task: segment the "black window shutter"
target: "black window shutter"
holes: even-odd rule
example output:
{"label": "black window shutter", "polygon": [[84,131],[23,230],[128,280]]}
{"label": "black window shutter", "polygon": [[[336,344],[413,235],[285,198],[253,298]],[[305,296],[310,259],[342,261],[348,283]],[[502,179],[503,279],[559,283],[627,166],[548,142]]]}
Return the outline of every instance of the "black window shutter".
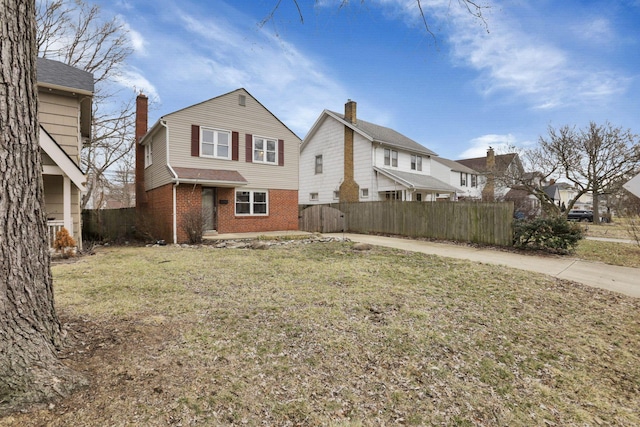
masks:
{"label": "black window shutter", "polygon": [[239,158],[239,133],[233,130],[232,135],[232,160],[237,161]]}
{"label": "black window shutter", "polygon": [[284,140],[280,139],[278,141],[278,165],[280,166],[284,166]]}
{"label": "black window shutter", "polygon": [[253,139],[251,134],[246,134],[245,139],[245,149],[246,157],[245,161],[249,163],[252,163],[253,155]]}
{"label": "black window shutter", "polygon": [[195,156],[198,157],[200,153],[199,154],[200,136],[200,127],[197,125],[192,125],[191,128],[191,156]]}

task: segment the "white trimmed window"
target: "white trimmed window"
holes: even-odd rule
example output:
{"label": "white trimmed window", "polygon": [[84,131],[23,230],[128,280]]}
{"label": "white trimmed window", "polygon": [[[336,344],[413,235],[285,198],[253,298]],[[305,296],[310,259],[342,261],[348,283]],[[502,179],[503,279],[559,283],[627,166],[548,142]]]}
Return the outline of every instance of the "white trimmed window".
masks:
{"label": "white trimmed window", "polygon": [[369,192],[368,188],[364,188],[362,189],[361,190],[361,198],[368,198],[369,196]]}
{"label": "white trimmed window", "polygon": [[339,191],[333,191],[333,196],[334,200],[339,200],[340,196]]}
{"label": "white trimmed window", "polygon": [[463,186],[467,186],[467,174],[462,172],[460,174],[460,185]]}
{"label": "white trimmed window", "polygon": [[477,175],[473,174],[471,174],[471,187],[477,187]]}
{"label": "white trimmed window", "polygon": [[231,151],[230,147],[231,141],[231,132],[226,131],[202,127],[200,129],[200,155],[204,157],[210,157],[226,159],[231,159]]}
{"label": "white trimmed window", "polygon": [[268,191],[246,190],[236,190],[236,198],[235,205],[236,215],[268,215]]}
{"label": "white trimmed window", "polygon": [[422,171],[422,156],[415,155],[411,155],[411,170]]}
{"label": "white trimmed window", "polygon": [[317,192],[313,192],[315,193],[310,193],[310,201],[318,201],[319,197]]}
{"label": "white trimmed window", "polygon": [[152,165],[152,141],[151,141],[146,145],[144,147],[144,167],[146,168]]}
{"label": "white trimmed window", "polygon": [[322,174],[323,172],[323,157],[322,155],[318,155],[316,156],[315,157],[315,174]]}
{"label": "white trimmed window", "polygon": [[384,165],[387,166],[397,167],[398,165],[398,152],[394,150],[386,149],[384,149]]}
{"label": "white trimmed window", "polygon": [[276,139],[253,136],[253,162],[258,163],[277,164],[278,160],[278,142]]}

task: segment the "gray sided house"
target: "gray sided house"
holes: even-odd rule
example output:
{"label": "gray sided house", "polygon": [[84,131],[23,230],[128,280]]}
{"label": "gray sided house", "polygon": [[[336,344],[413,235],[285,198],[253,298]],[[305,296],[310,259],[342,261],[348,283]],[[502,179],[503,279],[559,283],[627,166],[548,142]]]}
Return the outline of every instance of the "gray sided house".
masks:
{"label": "gray sided house", "polygon": [[85,188],[86,178],[80,167],[80,152],[84,141],[91,139],[92,109],[92,101],[94,89],[93,74],[53,60],[38,58],[37,63],[38,109],[38,117],[40,125],[40,145],[42,152],[44,193],[49,233],[50,246],[57,231],[65,227],[74,238],[80,247],[82,242],[81,205],[81,196]]}
{"label": "gray sided house", "polygon": [[188,225],[199,217],[203,220],[205,233],[228,233],[298,230],[298,195],[299,137],[249,93],[242,88],[165,115],[147,131],[147,99],[143,94],[137,98],[136,132],[136,203],[140,225],[151,237],[177,243],[188,241]]}

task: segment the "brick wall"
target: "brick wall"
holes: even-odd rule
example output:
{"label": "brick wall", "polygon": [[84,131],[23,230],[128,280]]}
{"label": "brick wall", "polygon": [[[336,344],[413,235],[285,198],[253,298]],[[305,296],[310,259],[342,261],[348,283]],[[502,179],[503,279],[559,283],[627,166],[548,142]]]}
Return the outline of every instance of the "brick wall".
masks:
{"label": "brick wall", "polygon": [[[235,233],[292,230],[298,230],[298,190],[283,190],[271,189],[268,191],[269,195],[269,216],[235,216],[235,189],[218,188],[218,233]],[[221,204],[219,200],[227,200],[228,204]]]}
{"label": "brick wall", "polygon": [[146,197],[148,204],[146,208],[139,209],[138,222],[138,229],[148,238],[155,240],[162,239],[169,243],[173,242],[172,230],[173,200],[172,184],[168,184],[146,192]]}
{"label": "brick wall", "polygon": [[[298,230],[298,190],[269,189],[269,216],[235,216],[235,188],[217,188],[218,208],[218,233],[233,233]],[[141,225],[153,239],[163,239],[168,243],[173,243],[173,200],[172,185],[169,184],[147,192],[149,208],[144,210],[141,219]],[[176,190],[177,232],[178,243],[188,242],[187,234],[182,224],[185,215],[194,209],[201,209],[202,203],[202,187],[198,185],[179,185]],[[227,203],[220,203],[226,199]]]}

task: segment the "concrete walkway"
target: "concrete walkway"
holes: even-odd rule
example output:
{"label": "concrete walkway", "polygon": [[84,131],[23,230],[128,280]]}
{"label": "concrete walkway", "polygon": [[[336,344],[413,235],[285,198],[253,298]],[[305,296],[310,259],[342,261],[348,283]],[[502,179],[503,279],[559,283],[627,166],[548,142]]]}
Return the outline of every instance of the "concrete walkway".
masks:
{"label": "concrete walkway", "polygon": [[530,255],[523,255],[487,248],[477,248],[461,245],[423,241],[391,237],[344,233],[331,233],[324,236],[343,237],[355,242],[361,242],[404,250],[462,259],[489,264],[501,265],[510,267],[549,275],[559,278],[573,281],[590,286],[609,290],[634,297],[640,297],[640,269],[607,265],[603,263],[584,261],[566,256],[553,256],[545,257]]}

